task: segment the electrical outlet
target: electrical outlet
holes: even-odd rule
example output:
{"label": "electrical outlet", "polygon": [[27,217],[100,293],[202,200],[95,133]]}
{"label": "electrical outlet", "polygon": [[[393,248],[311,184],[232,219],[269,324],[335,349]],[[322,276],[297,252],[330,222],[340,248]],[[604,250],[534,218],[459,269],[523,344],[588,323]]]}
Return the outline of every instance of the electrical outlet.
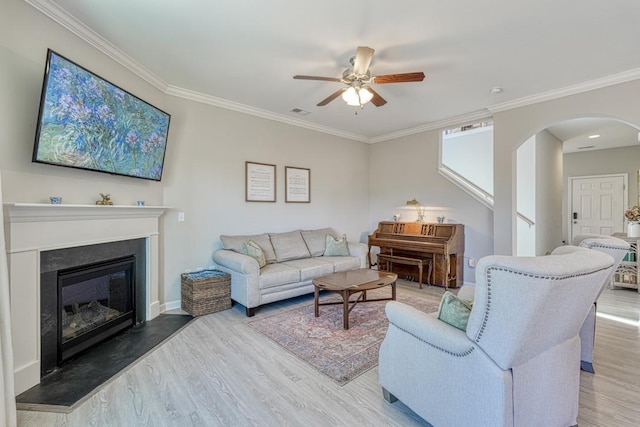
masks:
{"label": "electrical outlet", "polygon": [[178,222],[184,222],[185,220],[185,216],[184,212],[178,212]]}
{"label": "electrical outlet", "polygon": [[476,265],[476,260],[474,258],[470,258],[469,257],[468,262],[469,267],[475,267]]}

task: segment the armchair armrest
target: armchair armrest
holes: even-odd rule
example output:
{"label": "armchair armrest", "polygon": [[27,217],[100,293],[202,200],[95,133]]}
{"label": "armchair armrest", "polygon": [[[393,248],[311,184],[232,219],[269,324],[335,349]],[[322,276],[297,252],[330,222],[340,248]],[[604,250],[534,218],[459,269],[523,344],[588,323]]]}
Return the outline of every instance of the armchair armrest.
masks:
{"label": "armchair armrest", "polygon": [[435,349],[454,355],[462,356],[467,354],[474,348],[474,344],[470,341],[465,332],[458,329],[438,319],[434,316],[430,315],[403,303],[395,302],[388,302],[385,310],[390,324],[424,342]]}

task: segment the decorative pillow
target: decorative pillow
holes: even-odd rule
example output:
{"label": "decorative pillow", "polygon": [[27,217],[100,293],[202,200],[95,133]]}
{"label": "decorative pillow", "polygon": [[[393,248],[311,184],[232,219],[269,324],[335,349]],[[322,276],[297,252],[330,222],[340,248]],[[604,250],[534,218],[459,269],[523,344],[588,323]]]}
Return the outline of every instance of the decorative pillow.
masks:
{"label": "decorative pillow", "polygon": [[342,235],[341,239],[336,239],[330,235],[326,235],[326,248],[323,256],[350,256],[346,235]]}
{"label": "decorative pillow", "polygon": [[321,228],[323,229],[309,230],[302,230],[301,233],[304,240],[310,252],[312,257],[321,256],[324,254],[326,247],[326,236],[329,235],[334,236],[337,234],[330,228]]}
{"label": "decorative pillow", "polygon": [[275,253],[277,262],[280,262],[297,259],[307,258],[312,257],[305,243],[299,230],[295,231],[282,233],[271,233],[269,234]]}
{"label": "decorative pillow", "polygon": [[263,251],[267,264],[270,264],[276,262],[276,255],[269,236],[266,232],[262,234],[254,235],[221,235],[220,238],[224,249],[232,250],[239,253],[242,253],[244,243],[250,241],[255,241]]}
{"label": "decorative pillow", "polygon": [[459,298],[454,294],[448,291],[446,291],[443,296],[439,307],[438,318],[448,324],[464,331],[466,331],[468,321],[473,305],[473,301]]}
{"label": "decorative pillow", "polygon": [[255,259],[258,263],[260,268],[264,267],[266,265],[266,261],[264,253],[262,249],[258,244],[251,240],[243,244],[242,251],[243,254],[250,256]]}

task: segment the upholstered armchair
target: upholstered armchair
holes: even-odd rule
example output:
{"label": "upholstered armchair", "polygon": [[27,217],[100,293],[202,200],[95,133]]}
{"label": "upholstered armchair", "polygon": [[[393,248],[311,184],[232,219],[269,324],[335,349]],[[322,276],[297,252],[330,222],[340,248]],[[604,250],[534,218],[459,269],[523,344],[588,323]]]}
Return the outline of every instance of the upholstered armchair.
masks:
{"label": "upholstered armchair", "polygon": [[567,247],[562,254],[539,257],[488,256],[479,261],[476,268],[475,298],[465,331],[452,326],[431,315],[399,302],[391,302],[385,307],[390,327],[379,351],[379,376],[385,399],[392,402],[398,399],[434,426],[569,426],[577,423],[580,372],[579,367],[580,343],[579,330],[604,281],[611,273],[614,261],[610,255],[584,248]]}
{"label": "upholstered armchair", "polygon": [[[584,247],[600,251],[610,255],[615,259],[614,268],[610,275],[602,285],[598,297],[599,297],[609,283],[615,271],[629,250],[629,244],[624,240],[609,236],[590,234],[582,234],[574,237],[572,243],[576,246]],[[581,369],[594,374],[593,361],[593,351],[595,343],[596,313],[597,305],[596,300],[592,305],[580,331],[581,345]]]}

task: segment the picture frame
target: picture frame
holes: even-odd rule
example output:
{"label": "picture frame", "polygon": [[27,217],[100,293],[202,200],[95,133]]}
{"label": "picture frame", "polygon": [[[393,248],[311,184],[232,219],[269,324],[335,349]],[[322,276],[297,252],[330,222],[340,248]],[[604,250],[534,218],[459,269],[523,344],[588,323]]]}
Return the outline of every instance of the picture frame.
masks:
{"label": "picture frame", "polygon": [[245,202],[276,202],[276,165],[256,162],[246,161],[245,164]]}
{"label": "picture frame", "polygon": [[310,169],[290,166],[285,166],[285,203],[310,203],[310,190],[311,186],[310,181]]}

